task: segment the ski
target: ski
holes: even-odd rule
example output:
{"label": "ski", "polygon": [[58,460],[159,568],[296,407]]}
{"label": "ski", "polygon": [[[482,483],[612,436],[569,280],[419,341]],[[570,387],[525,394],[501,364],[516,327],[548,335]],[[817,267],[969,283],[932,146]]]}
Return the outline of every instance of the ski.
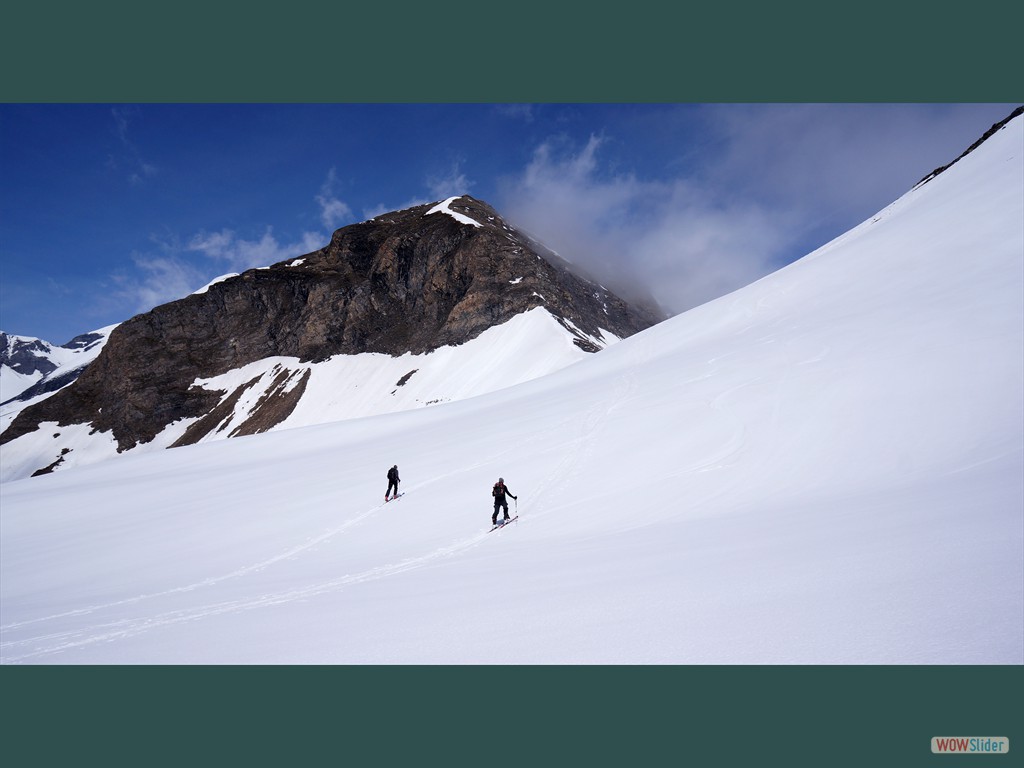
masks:
{"label": "ski", "polygon": [[500,522],[494,525],[488,532],[492,532],[499,529],[512,522],[518,519],[518,515],[513,516],[509,520]]}
{"label": "ski", "polygon": [[398,494],[394,496],[389,499],[387,498],[385,499],[385,503],[388,503],[389,501],[393,501],[397,499],[402,497],[404,494],[404,492]]}

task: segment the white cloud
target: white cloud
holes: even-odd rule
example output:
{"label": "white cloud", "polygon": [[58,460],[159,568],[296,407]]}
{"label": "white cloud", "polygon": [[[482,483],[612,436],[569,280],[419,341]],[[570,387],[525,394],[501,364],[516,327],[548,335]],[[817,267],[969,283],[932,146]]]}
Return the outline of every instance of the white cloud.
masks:
{"label": "white cloud", "polygon": [[558,142],[547,142],[536,149],[529,164],[518,177],[505,181],[503,209],[511,219],[599,281],[628,298],[651,296],[670,312],[678,312],[735,289],[763,275],[774,250],[783,240],[782,223],[757,204],[725,204],[685,177],[672,180],[643,179],[631,173],[615,175],[604,172],[599,158],[604,139],[593,135],[578,152],[568,151]]}
{"label": "white cloud", "polygon": [[274,235],[272,230],[269,226],[257,241],[238,237],[232,230],[226,229],[216,232],[200,232],[191,238],[186,247],[187,251],[197,252],[221,263],[230,271],[240,272],[256,267],[267,266],[311,252],[325,246],[330,237],[319,233],[305,232],[297,242],[282,243]]}
{"label": "white cloud", "polygon": [[323,226],[332,231],[342,225],[351,221],[353,215],[350,206],[338,198],[335,193],[335,188],[337,181],[335,168],[331,168],[326,179],[315,198],[320,208],[320,216]]}
{"label": "white cloud", "polygon": [[[134,274],[118,273],[110,277],[117,288],[112,297],[128,305],[136,312],[147,311],[157,305],[185,297],[224,273],[237,273],[294,259],[320,249],[330,242],[330,232],[304,231],[296,239],[280,240],[268,225],[258,237],[246,237],[229,228],[212,231],[203,230],[183,239],[175,234],[151,235],[156,253],[136,253],[132,255]],[[350,208],[333,194],[338,179],[332,167],[315,198],[320,210],[321,221],[330,230],[351,216]],[[127,131],[127,120],[121,113],[115,112],[119,132]]]}
{"label": "white cloud", "polygon": [[188,245],[188,250],[199,251],[212,258],[224,258],[230,251],[235,239],[234,233],[230,230],[224,230],[214,233],[200,233],[193,236]]}
{"label": "white cloud", "polygon": [[[559,137],[537,146],[528,164],[517,174],[503,181],[498,209],[569,260],[623,294],[642,287],[669,311],[679,312],[740,287],[805,254],[866,219],[903,194],[931,170],[952,160],[980,135],[976,105],[773,104],[769,105],[708,105],[680,108],[676,125],[671,112],[659,111],[657,135],[665,165],[647,175],[611,170],[628,152],[605,158],[626,145],[632,135],[622,130],[611,139],[599,134],[574,145]],[[652,133],[637,131],[638,141],[652,141]]]}
{"label": "white cloud", "polygon": [[117,287],[115,293],[118,298],[129,304],[134,312],[145,312],[160,304],[185,297],[205,282],[203,272],[187,261],[171,255],[156,256],[135,254],[132,259],[137,272],[130,276],[122,274],[115,275],[112,279]]}
{"label": "white cloud", "polygon": [[773,208],[799,212],[804,229],[828,227],[834,236],[859,223],[900,196],[935,167],[948,163],[980,136],[986,126],[979,128],[977,106],[960,104],[775,104],[767,105],[707,105],[700,111],[709,133],[717,137],[717,149],[701,158],[701,180],[719,196],[762,201]]}

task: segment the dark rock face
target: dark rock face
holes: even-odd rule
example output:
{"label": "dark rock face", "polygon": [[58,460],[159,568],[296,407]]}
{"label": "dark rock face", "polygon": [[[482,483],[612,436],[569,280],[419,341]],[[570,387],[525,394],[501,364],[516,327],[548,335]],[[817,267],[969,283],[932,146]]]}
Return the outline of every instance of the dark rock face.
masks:
{"label": "dark rock face", "polygon": [[87,333],[77,336],[67,343],[61,346],[64,348],[79,351],[86,351],[98,343],[100,343],[104,337],[101,333]]}
{"label": "dark rock face", "polygon": [[[623,338],[664,319],[657,311],[632,307],[606,290],[573,274],[562,259],[505,223],[490,206],[467,196],[452,201],[449,209],[481,224],[475,226],[426,204],[337,230],[328,246],[310,254],[215,283],[204,292],[156,308],[119,325],[98,357],[69,387],[21,413],[0,437],[0,444],[35,430],[41,422],[91,423],[96,430],[112,431],[121,451],[149,441],[173,420],[207,416],[225,394],[191,387],[196,378],[208,378],[271,356],[289,356],[316,362],[338,354],[427,352],[442,346],[461,344],[529,309],[544,306],[576,335],[583,350],[598,349],[579,333],[595,336],[603,329]],[[295,394],[289,403],[273,406],[253,429],[267,429],[294,409]],[[194,423],[190,443],[204,434],[200,422]]]}

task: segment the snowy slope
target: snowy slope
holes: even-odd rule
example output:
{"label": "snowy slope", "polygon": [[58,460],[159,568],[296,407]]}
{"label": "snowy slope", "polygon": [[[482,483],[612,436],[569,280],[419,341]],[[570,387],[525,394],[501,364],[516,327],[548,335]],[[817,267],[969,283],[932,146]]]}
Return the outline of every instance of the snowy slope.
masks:
{"label": "snowy slope", "polygon": [[[44,374],[38,371],[27,374],[22,374],[5,364],[0,364],[0,402],[4,402],[19,395],[43,378]],[[26,337],[10,337],[14,340],[27,341]]]}
{"label": "snowy slope", "polygon": [[[210,379],[198,379],[193,385],[220,392],[226,412],[215,427],[201,442],[219,441],[235,435],[270,394],[302,386],[306,387],[295,409],[275,430],[394,412],[472,397],[544,376],[592,355],[572,342],[581,337],[602,348],[620,340],[607,330],[595,339],[576,329],[573,335],[544,308],[535,308],[488,330],[463,345],[442,347],[419,356],[409,353],[396,357],[380,354],[338,355],[320,363],[302,362],[296,358],[270,357]],[[41,429],[1,446],[0,483],[24,478],[56,461],[60,472],[119,456],[117,445],[110,433],[96,432],[89,423],[60,427],[56,422],[46,422]],[[172,423],[153,440],[137,447],[132,452],[146,452],[171,447],[199,418],[191,418]],[[18,412],[38,398],[25,403],[13,403],[3,407],[0,431],[8,426]],[[58,446],[54,434],[62,437]]]}
{"label": "snowy slope", "polygon": [[[462,345],[448,346],[420,355],[409,353],[396,357],[381,354],[339,355],[320,363],[301,363],[297,358],[268,358],[220,376],[196,382],[204,388],[230,392],[257,376],[261,378],[234,409],[231,422],[244,422],[251,408],[270,387],[281,370],[289,370],[291,382],[309,372],[305,393],[293,413],[277,428],[282,429],[393,412],[472,397],[541,377],[590,356],[573,343],[573,338],[546,309],[536,308],[494,327]],[[592,342],[602,347],[620,340],[606,331]],[[167,431],[172,438],[184,431],[185,423]]]}
{"label": "snowy slope", "polygon": [[[1018,118],[957,164],[836,241],[751,286],[638,334],[559,372],[484,396],[417,410],[146,454],[1,486],[0,652],[4,663],[836,663],[1019,664],[1024,662],[1024,364],[1024,234],[1024,119]],[[500,474],[517,497],[518,523],[490,534],[489,488]],[[406,496],[384,506],[385,470],[399,463]]]}

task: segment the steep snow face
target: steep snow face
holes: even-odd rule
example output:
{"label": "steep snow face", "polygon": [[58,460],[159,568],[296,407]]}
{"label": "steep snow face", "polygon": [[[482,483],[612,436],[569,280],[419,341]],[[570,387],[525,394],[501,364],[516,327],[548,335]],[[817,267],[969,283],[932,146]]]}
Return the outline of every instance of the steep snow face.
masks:
{"label": "steep snow face", "polygon": [[[429,406],[477,396],[552,373],[589,355],[575,341],[582,340],[600,349],[620,340],[608,331],[592,338],[576,327],[562,325],[544,309],[536,308],[488,330],[466,344],[441,348],[426,354],[393,357],[379,354],[339,355],[321,363],[301,362],[296,358],[278,357],[267,358],[212,378],[195,380],[193,386],[222,393],[213,417],[183,420],[170,425],[153,440],[132,450],[145,451],[170,447],[179,442],[207,442],[274,429],[284,429]],[[46,422],[42,428],[2,446],[1,483],[26,477],[45,467],[58,472],[118,456],[117,446],[108,433],[97,432],[82,424],[72,432]],[[264,408],[278,400],[293,400],[288,418],[270,428],[265,423]],[[5,408],[3,427],[32,401]],[[204,421],[201,439],[190,438],[199,421]]]}
{"label": "steep snow face", "polygon": [[21,373],[6,364],[0,364],[0,403],[16,397],[42,379],[45,374],[41,371],[35,371],[31,373]]}
{"label": "steep snow face", "polygon": [[[751,286],[637,334],[573,366],[484,396],[427,408],[136,456],[3,486],[0,546],[3,663],[711,663],[1024,664],[1024,475],[1023,119],[1016,119],[964,159],[834,242]],[[490,487],[502,475],[518,522],[492,534]],[[385,469],[399,464],[404,497],[384,505]]]}

